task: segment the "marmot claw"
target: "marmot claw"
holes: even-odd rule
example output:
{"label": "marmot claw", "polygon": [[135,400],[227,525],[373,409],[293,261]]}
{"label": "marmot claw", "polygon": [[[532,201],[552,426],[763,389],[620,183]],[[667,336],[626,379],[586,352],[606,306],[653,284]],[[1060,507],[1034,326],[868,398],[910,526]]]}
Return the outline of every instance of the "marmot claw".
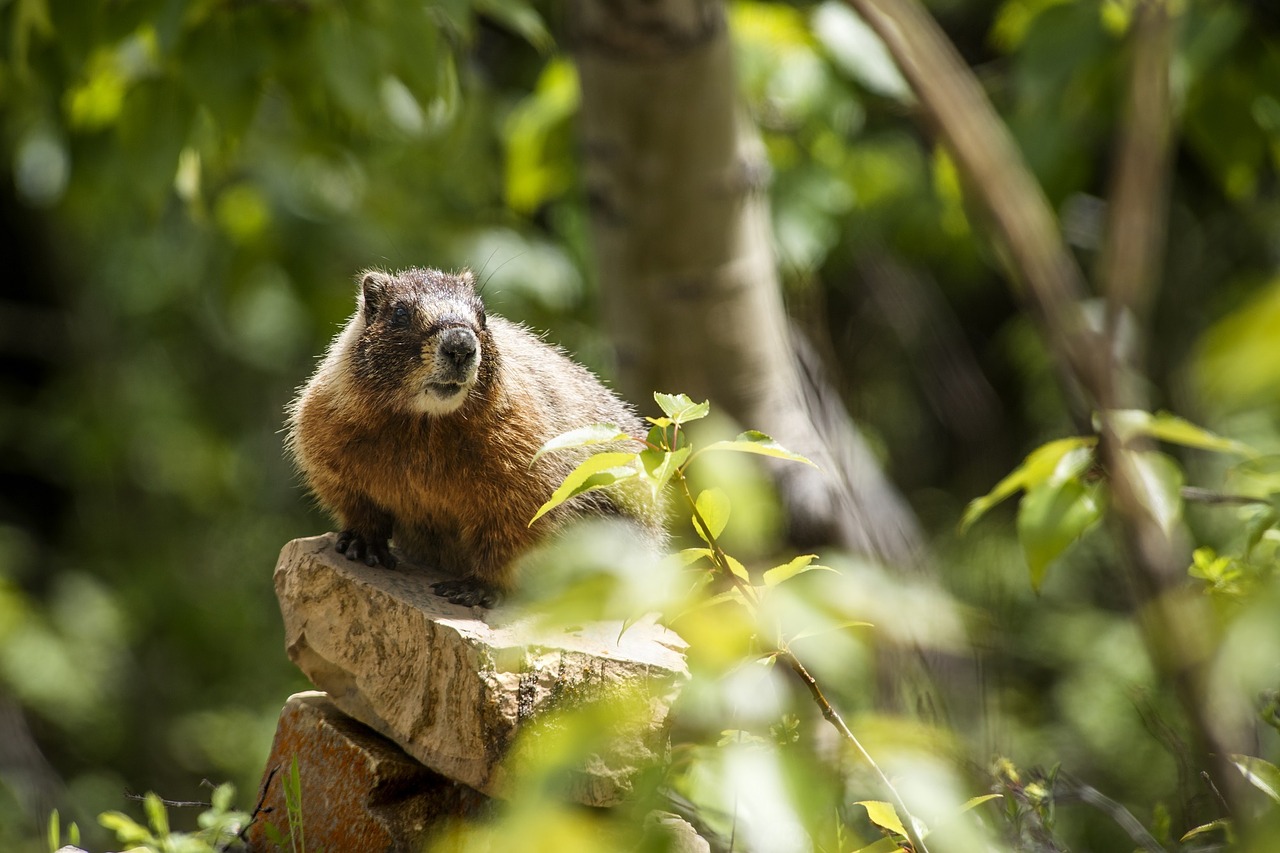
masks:
{"label": "marmot claw", "polygon": [[465,606],[479,606],[491,609],[499,603],[500,597],[497,591],[475,579],[458,579],[438,582],[432,585],[433,591],[453,603]]}
{"label": "marmot claw", "polygon": [[380,565],[389,569],[395,568],[396,560],[391,554],[386,541],[369,540],[354,530],[344,530],[339,533],[335,545],[335,550],[339,553],[344,554],[348,560],[361,561],[371,567]]}

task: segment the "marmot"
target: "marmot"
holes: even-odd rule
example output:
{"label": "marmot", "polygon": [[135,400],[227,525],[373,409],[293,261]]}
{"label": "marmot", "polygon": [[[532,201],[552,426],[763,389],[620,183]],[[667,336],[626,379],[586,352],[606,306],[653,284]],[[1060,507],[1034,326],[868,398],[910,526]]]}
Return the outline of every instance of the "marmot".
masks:
{"label": "marmot", "polygon": [[638,477],[576,497],[529,527],[529,521],[573,468],[595,448],[550,453],[530,464],[537,450],[551,438],[578,427],[605,421],[642,440],[647,430],[634,411],[587,370],[521,326],[486,312],[468,270],[455,275],[418,267],[395,273],[370,271],[361,275],[356,311],[330,345],[320,365],[288,408],[288,447],[309,487],[341,526],[336,548],[350,559],[394,568],[389,539],[410,559],[445,570],[458,579],[435,584],[435,591],[457,604],[490,606],[514,583],[512,561],[546,533],[581,515],[620,515],[633,519],[658,547],[665,541],[660,509]]}

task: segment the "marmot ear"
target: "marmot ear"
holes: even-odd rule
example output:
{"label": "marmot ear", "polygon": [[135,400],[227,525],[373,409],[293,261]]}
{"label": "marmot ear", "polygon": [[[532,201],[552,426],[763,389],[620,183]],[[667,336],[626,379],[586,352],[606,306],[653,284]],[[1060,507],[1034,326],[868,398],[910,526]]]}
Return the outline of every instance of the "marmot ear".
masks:
{"label": "marmot ear", "polygon": [[359,299],[364,315],[366,323],[372,322],[381,306],[385,296],[386,288],[390,283],[386,274],[375,270],[369,270],[362,275],[360,286],[361,291]]}

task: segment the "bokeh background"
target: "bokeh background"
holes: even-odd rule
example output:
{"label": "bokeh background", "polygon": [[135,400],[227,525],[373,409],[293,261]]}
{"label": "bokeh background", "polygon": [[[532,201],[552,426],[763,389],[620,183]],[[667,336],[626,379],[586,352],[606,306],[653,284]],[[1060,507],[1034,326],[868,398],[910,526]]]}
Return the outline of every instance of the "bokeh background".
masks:
{"label": "bokeh background", "polygon": [[[614,370],[601,328],[575,131],[579,92],[572,59],[556,41],[567,6],[509,0],[249,2],[12,0],[0,3],[0,787],[0,848],[40,850],[37,828],[53,806],[91,832],[95,815],[149,789],[178,800],[208,798],[200,780],[235,781],[250,808],[281,703],[307,684],[286,660],[270,573],[283,543],[330,527],[302,491],[282,451],[283,409],[351,308],[359,269],[416,265],[475,268],[491,309],[539,328],[606,377]],[[1073,430],[1049,356],[1011,294],[1000,260],[965,201],[955,169],[913,119],[913,98],[872,35],[844,4],[730,2],[742,96],[768,147],[775,241],[789,310],[815,341],[882,463],[918,514],[938,556],[943,588],[971,614],[971,630],[986,653],[984,697],[992,738],[974,747],[977,763],[1005,753],[1020,767],[1060,767],[1126,804],[1152,826],[1173,810],[1180,779],[1176,710],[1150,670],[1107,537],[1090,533],[1054,569],[1038,595],[1031,590],[1008,507],[958,538],[959,514],[1038,444]],[[1179,20],[1172,77],[1177,129],[1165,264],[1149,338],[1153,403],[1270,452],[1280,447],[1280,8],[1264,0],[1186,0]],[[1083,266],[1097,261],[1120,104],[1129,0],[935,0],[927,4],[977,73],[1044,187]],[[1084,849],[1125,849],[1116,826],[1088,815],[1062,817],[1064,837]],[[1225,550],[1241,538],[1237,515],[1189,510],[1198,537]],[[1193,450],[1181,456],[1191,482],[1221,488],[1224,463]],[[1264,627],[1280,608],[1274,593],[1257,597],[1249,616]],[[1260,734],[1259,754],[1276,759],[1274,738]]]}

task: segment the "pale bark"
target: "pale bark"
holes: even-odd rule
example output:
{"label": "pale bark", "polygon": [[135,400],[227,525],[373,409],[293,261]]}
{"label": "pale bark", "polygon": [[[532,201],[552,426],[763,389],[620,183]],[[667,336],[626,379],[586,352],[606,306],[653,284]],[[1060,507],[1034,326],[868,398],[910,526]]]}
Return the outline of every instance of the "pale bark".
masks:
{"label": "pale bark", "polygon": [[788,514],[790,538],[797,545],[835,544],[900,565],[917,563],[920,535],[911,511],[883,475],[808,345],[796,338],[785,312],[773,249],[766,188],[770,171],[763,147],[739,100],[724,4],[719,0],[580,0],[570,8],[570,41],[580,73],[582,92],[581,127],[594,247],[607,321],[618,356],[622,391],[639,403],[658,390],[706,398],[747,428],[760,429],[819,466],[777,466],[774,470]]}

